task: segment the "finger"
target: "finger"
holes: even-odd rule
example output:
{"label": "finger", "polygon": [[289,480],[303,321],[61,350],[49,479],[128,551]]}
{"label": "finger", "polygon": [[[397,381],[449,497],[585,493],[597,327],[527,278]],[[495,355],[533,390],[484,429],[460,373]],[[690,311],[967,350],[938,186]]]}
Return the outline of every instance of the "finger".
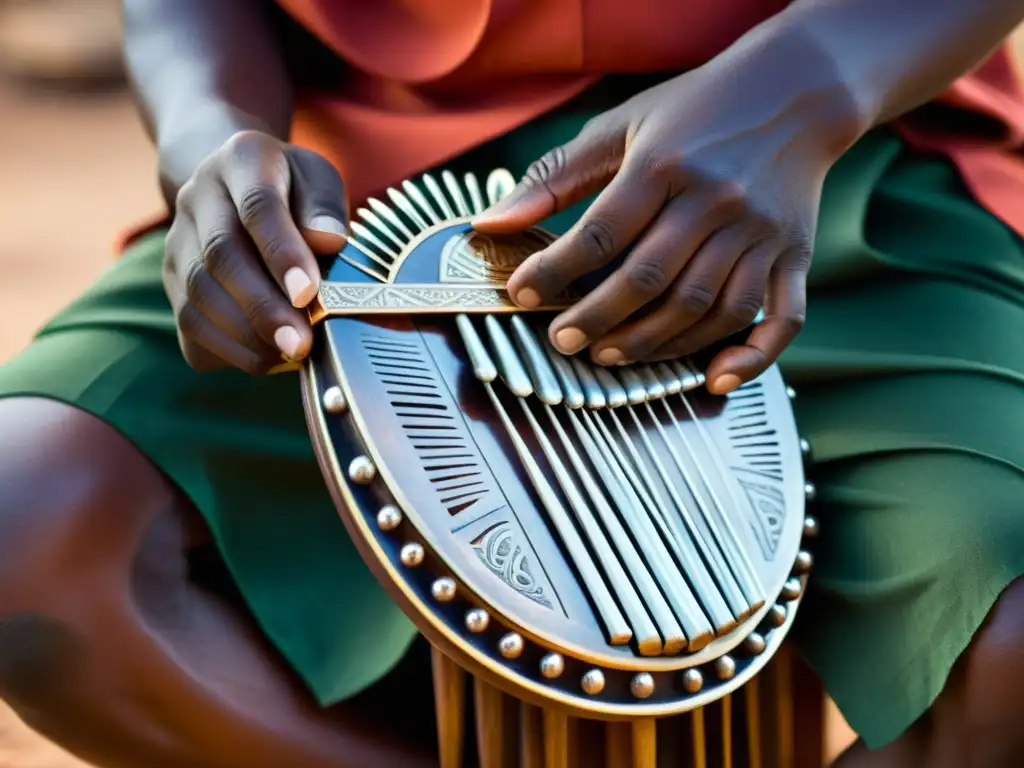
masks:
{"label": "finger", "polygon": [[247,345],[236,328],[248,326],[244,313],[203,268],[198,256],[198,243],[193,230],[187,234],[180,231],[168,239],[168,249],[185,249],[192,257],[174,261],[185,265],[169,276],[165,271],[165,285],[176,319],[180,346],[187,363],[198,371],[210,371],[229,366],[256,373],[264,361],[277,359],[281,355],[254,336]]}
{"label": "finger", "polygon": [[300,232],[289,208],[291,177],[289,162],[279,144],[269,137],[246,132],[231,138],[221,169],[221,176],[236,209],[238,218],[256,247],[267,270],[294,306],[301,308],[307,306],[317,293],[319,282],[319,268],[313,253]]}
{"label": "finger", "polygon": [[591,345],[591,355],[595,361],[609,365],[621,359],[632,361],[646,360],[653,352],[699,321],[710,311],[739,258],[749,247],[752,236],[747,228],[738,223],[718,230],[703,242],[664,295],[657,309],[646,316],[619,326]]}
{"label": "finger", "polygon": [[[555,297],[574,281],[610,263],[656,219],[665,202],[664,191],[647,182],[638,174],[623,170],[617,174],[572,228],[546,248],[530,256],[514,272],[507,282],[508,293],[520,306],[531,308]],[[576,343],[558,347],[564,352],[571,346],[574,352],[586,345],[586,340],[581,337]],[[644,279],[642,272],[637,271],[640,281]]]}
{"label": "finger", "polygon": [[[655,219],[622,264],[584,298],[553,321],[550,330],[553,344],[563,353],[572,354],[593,341],[601,339],[639,310],[662,295],[670,286],[700,246],[722,223],[721,212],[709,208],[699,197],[684,195],[673,200]],[[618,364],[627,359],[617,347],[605,346],[595,360],[602,364]]]}
{"label": "finger", "polygon": [[764,303],[768,278],[778,252],[778,248],[765,240],[742,255],[735,265],[711,310],[700,321],[678,334],[666,344],[654,351],[652,359],[676,358],[697,352],[747,327],[753,322]]}
{"label": "finger", "polygon": [[290,146],[286,150],[290,171],[290,201],[293,218],[298,224],[305,240],[315,254],[330,255],[340,251],[346,242],[348,215],[346,194],[340,174],[327,160],[317,153],[298,147]]}
{"label": "finger", "polygon": [[707,369],[708,390],[716,394],[724,394],[757,377],[773,364],[803,328],[806,312],[806,269],[783,266],[772,270],[769,286],[769,299],[764,320],[753,329],[745,345],[727,348],[718,353]]}
{"label": "finger", "polygon": [[[199,243],[198,247],[203,269],[237,304],[247,319],[247,327],[267,344],[275,347],[290,360],[301,360],[307,355],[312,345],[312,332],[307,315],[292,306],[268,275],[248,234],[242,227],[223,190],[212,189],[203,193],[193,209]],[[242,343],[251,346],[244,338],[238,338]]]}
{"label": "finger", "polygon": [[553,149],[531,165],[518,185],[506,196],[472,220],[472,226],[480,232],[499,234],[517,231],[535,224],[598,191],[614,176],[622,161],[626,143],[625,124],[606,115],[585,126],[578,135],[567,143]]}

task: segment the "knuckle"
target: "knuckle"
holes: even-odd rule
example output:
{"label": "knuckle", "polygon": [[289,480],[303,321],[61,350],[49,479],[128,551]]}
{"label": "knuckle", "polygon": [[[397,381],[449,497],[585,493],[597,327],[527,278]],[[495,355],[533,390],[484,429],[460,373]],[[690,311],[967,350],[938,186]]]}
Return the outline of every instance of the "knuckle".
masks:
{"label": "knuckle", "polygon": [[195,339],[200,335],[201,329],[205,319],[194,304],[189,301],[183,304],[179,310],[176,318],[179,331],[182,337],[190,341]]}
{"label": "knuckle", "polygon": [[723,308],[723,315],[730,323],[741,326],[751,323],[760,311],[763,299],[755,293],[749,292],[728,300]]}
{"label": "knuckle", "polygon": [[228,272],[233,258],[233,237],[230,231],[221,229],[209,232],[203,240],[201,248],[201,261],[196,262],[197,267],[203,267],[212,274],[222,275]]}
{"label": "knuckle", "polygon": [[204,302],[206,288],[205,284],[207,276],[204,264],[198,260],[194,260],[189,262],[185,268],[183,279],[185,297],[189,305],[194,308],[199,306]]}
{"label": "knuckle", "polygon": [[674,155],[670,152],[650,150],[641,152],[637,161],[642,175],[647,178],[658,179],[674,178],[680,174],[683,168],[683,159]]}
{"label": "knuckle", "polygon": [[685,317],[697,317],[702,316],[710,310],[716,300],[716,292],[711,286],[700,282],[692,282],[684,284],[673,298],[676,307]]}
{"label": "knuckle", "polygon": [[714,195],[719,204],[733,208],[745,210],[749,208],[750,189],[747,184],[742,178],[735,176],[715,179],[713,183]]}
{"label": "knuckle", "polygon": [[604,219],[596,218],[590,218],[580,226],[579,237],[587,252],[593,256],[593,260],[604,264],[611,260],[616,254],[616,238],[612,225]]}
{"label": "knuckle", "polygon": [[279,316],[282,302],[271,296],[263,294],[254,296],[248,301],[245,310],[253,325],[254,329],[277,327],[285,323]]}
{"label": "knuckle", "polygon": [[646,297],[651,297],[659,295],[668,287],[668,277],[662,267],[655,263],[649,262],[639,262],[628,266],[626,273],[627,283],[632,291]]}
{"label": "knuckle", "polygon": [[568,155],[565,147],[560,145],[549,151],[529,166],[524,177],[524,183],[529,185],[534,184],[546,185],[551,181],[560,177],[565,173],[568,165]]}
{"label": "knuckle", "polygon": [[795,337],[803,330],[806,319],[804,313],[796,314],[780,316],[778,320],[782,327],[785,334],[789,337]]}
{"label": "knuckle", "polygon": [[260,224],[280,203],[278,192],[271,184],[256,184],[245,191],[238,203],[238,214],[243,225],[248,229],[252,228]]}
{"label": "knuckle", "polygon": [[175,197],[175,206],[177,210],[187,209],[194,200],[196,191],[196,183],[193,177],[184,183],[179,189]]}
{"label": "knuckle", "polygon": [[250,156],[254,153],[262,151],[266,147],[267,136],[259,131],[251,130],[242,130],[229,137],[222,147],[222,152],[233,158],[242,158]]}

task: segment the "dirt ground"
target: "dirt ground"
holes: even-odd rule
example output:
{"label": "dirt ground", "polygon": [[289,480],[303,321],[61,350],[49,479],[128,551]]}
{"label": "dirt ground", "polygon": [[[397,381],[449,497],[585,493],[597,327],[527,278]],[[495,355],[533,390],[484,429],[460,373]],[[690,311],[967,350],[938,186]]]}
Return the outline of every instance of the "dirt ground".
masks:
{"label": "dirt ground", "polygon": [[[18,91],[0,81],[0,362],[26,345],[35,329],[82,290],[112,261],[111,245],[118,230],[160,208],[154,173],[154,154],[137,121],[126,94],[82,97],[48,96]],[[0,768],[84,768],[82,764],[31,732],[0,701]],[[833,713],[831,751],[839,749],[851,737],[839,717]]]}

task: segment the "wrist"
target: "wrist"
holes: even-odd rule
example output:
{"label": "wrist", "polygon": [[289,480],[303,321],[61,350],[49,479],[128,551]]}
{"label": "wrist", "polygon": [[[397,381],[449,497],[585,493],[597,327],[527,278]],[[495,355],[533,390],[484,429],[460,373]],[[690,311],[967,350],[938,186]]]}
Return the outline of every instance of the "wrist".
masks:
{"label": "wrist", "polygon": [[832,163],[874,126],[873,112],[870,99],[848,78],[832,52],[797,19],[784,12],[748,32],[723,54],[733,79],[741,76],[745,94],[754,100],[762,101],[780,123],[790,120],[801,141],[812,144]]}
{"label": "wrist", "polygon": [[235,134],[244,131],[259,131],[283,140],[287,138],[282,129],[275,130],[264,120],[227,103],[209,103],[198,109],[191,110],[185,119],[176,120],[172,125],[158,127],[156,138],[159,161],[159,178],[162,193],[169,207],[173,211],[177,193],[204,160]]}

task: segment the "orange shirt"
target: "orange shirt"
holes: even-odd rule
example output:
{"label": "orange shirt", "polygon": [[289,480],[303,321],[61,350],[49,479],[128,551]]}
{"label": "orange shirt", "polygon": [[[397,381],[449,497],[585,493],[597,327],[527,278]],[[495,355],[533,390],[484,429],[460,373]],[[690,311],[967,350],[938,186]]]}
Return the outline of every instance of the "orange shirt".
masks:
{"label": "orange shirt", "polygon": [[[784,9],[789,0],[746,0],[634,2],[627,0],[278,0],[279,4],[352,67],[341,95],[302,94],[297,105],[293,141],[321,152],[341,170],[353,200],[361,200],[402,178],[442,162],[485,140],[498,135],[571,98],[603,73],[681,71],[707,61],[753,26]],[[1024,236],[1024,88],[1004,46],[980,69],[960,79],[941,99],[950,104],[990,116],[1003,130],[1002,135],[951,133],[898,123],[905,140],[922,149],[944,153],[954,162],[979,202]]]}
{"label": "orange shirt", "polygon": [[[277,0],[278,4],[350,65],[337,92],[298,94],[292,141],[324,154],[343,174],[352,201],[359,201],[410,175],[441,163],[572,98],[604,73],[677,72],[699,65],[723,50],[750,28],[782,10],[790,0],[645,0],[636,3],[629,0]],[[945,127],[897,124],[905,139],[919,148],[948,155],[979,202],[1024,236],[1024,90],[1005,45],[983,66],[955,83],[940,100],[990,116],[1003,132],[949,133]]]}

